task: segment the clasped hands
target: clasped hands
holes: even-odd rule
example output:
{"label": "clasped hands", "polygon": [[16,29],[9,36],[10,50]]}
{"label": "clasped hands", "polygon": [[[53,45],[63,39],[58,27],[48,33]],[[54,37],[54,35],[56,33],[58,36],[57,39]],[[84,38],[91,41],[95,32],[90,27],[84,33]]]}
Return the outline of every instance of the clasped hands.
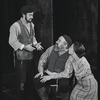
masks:
{"label": "clasped hands", "polygon": [[45,83],[47,81],[51,80],[52,78],[52,76],[50,75],[45,75],[40,78],[41,79],[40,82]]}
{"label": "clasped hands", "polygon": [[40,45],[41,43],[42,42],[38,43],[34,46],[31,45],[33,44],[28,44],[24,46],[24,50],[25,49],[29,51],[32,51],[36,49],[38,50],[42,50],[44,48]]}
{"label": "clasped hands", "polygon": [[33,78],[38,78],[36,77],[40,76],[40,82],[45,83],[47,81],[52,79],[52,76],[50,75],[44,75],[40,73],[39,73]]}
{"label": "clasped hands", "polygon": [[45,83],[45,82],[50,80],[53,79],[55,74],[58,74],[54,72],[51,72],[47,70],[46,73],[49,75],[43,75],[43,72],[41,72],[37,74],[36,74],[34,78],[36,78],[40,76],[40,82]]}

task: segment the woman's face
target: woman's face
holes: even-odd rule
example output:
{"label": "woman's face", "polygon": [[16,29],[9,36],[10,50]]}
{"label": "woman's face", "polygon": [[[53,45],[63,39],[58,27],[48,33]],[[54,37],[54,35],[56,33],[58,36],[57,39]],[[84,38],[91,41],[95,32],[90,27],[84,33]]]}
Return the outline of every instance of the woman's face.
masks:
{"label": "woman's face", "polygon": [[69,54],[73,54],[74,52],[73,45],[73,43],[69,49]]}

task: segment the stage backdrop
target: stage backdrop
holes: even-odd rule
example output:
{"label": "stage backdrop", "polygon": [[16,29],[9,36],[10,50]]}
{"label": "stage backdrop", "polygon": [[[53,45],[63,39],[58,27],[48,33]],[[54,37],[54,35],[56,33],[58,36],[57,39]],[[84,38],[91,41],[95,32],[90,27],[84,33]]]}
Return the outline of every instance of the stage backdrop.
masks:
{"label": "stage backdrop", "polygon": [[3,72],[6,71],[10,70],[14,68],[13,63],[13,56],[12,52],[13,50],[8,43],[9,31],[11,24],[19,19],[21,15],[20,13],[20,9],[24,4],[32,5],[36,6],[38,8],[38,12],[35,14],[33,22],[34,22],[36,31],[36,37],[39,43],[40,41],[46,50],[50,45],[54,44],[58,37],[63,34],[67,34],[68,35],[72,38],[73,42],[75,41],[79,41],[83,43],[86,48],[86,56],[91,65],[91,67],[92,69],[97,71],[98,70],[97,57],[97,45],[98,45],[97,41],[98,33],[97,29],[98,23],[98,0],[1,0],[0,3],[1,4],[0,7],[1,14],[0,16],[2,28],[1,26],[1,38],[2,48],[1,46],[2,53],[1,58],[2,58],[1,62]]}

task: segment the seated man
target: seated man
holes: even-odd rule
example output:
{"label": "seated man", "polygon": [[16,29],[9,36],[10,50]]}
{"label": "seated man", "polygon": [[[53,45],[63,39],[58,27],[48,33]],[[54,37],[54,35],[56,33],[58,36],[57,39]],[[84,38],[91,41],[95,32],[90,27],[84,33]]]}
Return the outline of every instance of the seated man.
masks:
{"label": "seated man", "polygon": [[[46,85],[51,84],[55,83],[54,82],[54,80],[51,80],[44,83],[45,82],[41,82],[43,81],[41,80],[43,76],[48,75],[53,75],[57,73],[63,72],[65,68],[66,65],[67,67],[66,63],[69,56],[68,51],[69,48],[72,43],[72,41],[70,37],[66,35],[62,35],[64,36],[60,36],[56,42],[56,44],[50,47],[44,52],[40,58],[38,66],[38,69],[39,73],[35,75],[37,76],[34,77],[34,84],[39,95],[41,99],[42,100],[48,100],[48,96],[46,90]],[[66,93],[64,92],[69,92],[70,89],[69,86],[70,88],[69,84],[69,80],[64,78],[64,79],[59,80],[59,85],[61,86],[57,89],[61,92]],[[66,100],[67,100],[69,96],[67,96]],[[70,78],[72,75],[71,73]],[[62,100],[64,100],[63,98]]]}
{"label": "seated man", "polygon": [[70,96],[70,100],[98,100],[98,83],[93,74],[91,70],[91,66],[88,61],[84,55],[85,55],[85,47],[83,46],[84,45],[78,42],[74,42],[70,48],[69,47],[69,52],[70,56],[68,60],[67,61],[67,66],[66,66],[64,71],[63,72],[46,76],[43,76],[41,82],[45,82],[52,79],[68,78],[69,78],[70,74],[70,71],[71,73],[73,69],[74,70],[75,76],[77,81],[75,85],[75,86],[71,92]]}

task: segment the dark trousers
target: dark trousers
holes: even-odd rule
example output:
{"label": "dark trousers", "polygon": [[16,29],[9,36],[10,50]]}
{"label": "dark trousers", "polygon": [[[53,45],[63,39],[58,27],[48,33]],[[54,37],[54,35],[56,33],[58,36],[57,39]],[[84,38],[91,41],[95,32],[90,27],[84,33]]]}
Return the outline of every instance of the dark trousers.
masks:
{"label": "dark trousers", "polygon": [[[48,100],[48,90],[47,90],[50,86],[51,85],[56,83],[56,79],[53,79],[44,83],[41,83],[40,80],[40,75],[38,78],[34,78],[33,81],[34,81],[34,85],[39,95],[42,100]],[[68,94],[66,100],[68,100],[69,96],[69,91],[70,93],[71,89],[69,82],[69,79],[63,78],[61,79],[59,79],[58,82],[58,92],[61,93],[66,94],[67,93]],[[64,100],[66,99],[61,99]]]}
{"label": "dark trousers", "polygon": [[[16,73],[16,85],[17,83],[16,89],[17,87],[16,93],[18,100],[22,100],[24,99],[19,99],[20,97],[21,92],[23,94],[24,92],[25,99],[23,100],[31,100],[32,99],[33,100],[33,98],[37,98],[38,99],[39,98],[37,93],[35,87],[34,88],[33,78],[36,74],[38,71],[37,69],[38,63],[39,58],[41,54],[42,53],[38,51],[34,51],[33,55],[33,59],[32,60],[28,60],[22,61],[18,60],[16,56],[16,54],[14,51],[14,60],[15,64],[14,62]],[[24,85],[24,91],[20,91],[20,85],[21,81],[22,83],[26,83]]]}
{"label": "dark trousers", "polygon": [[19,83],[25,83],[26,82],[26,78],[30,76],[30,73],[32,64],[32,60],[26,60],[20,61],[22,60],[15,59],[15,66],[17,79]]}
{"label": "dark trousers", "polygon": [[20,100],[20,98],[22,91],[20,89],[21,83],[24,83],[24,91],[23,92],[27,93],[25,92],[26,90],[27,87],[29,90],[30,85],[33,81],[32,80],[32,67],[34,67],[33,63],[33,59],[29,60],[24,60],[22,61],[17,59],[16,55],[15,57],[15,61],[14,65],[15,63],[16,77],[16,86],[17,84],[16,89],[17,87],[16,91],[17,99]]}

